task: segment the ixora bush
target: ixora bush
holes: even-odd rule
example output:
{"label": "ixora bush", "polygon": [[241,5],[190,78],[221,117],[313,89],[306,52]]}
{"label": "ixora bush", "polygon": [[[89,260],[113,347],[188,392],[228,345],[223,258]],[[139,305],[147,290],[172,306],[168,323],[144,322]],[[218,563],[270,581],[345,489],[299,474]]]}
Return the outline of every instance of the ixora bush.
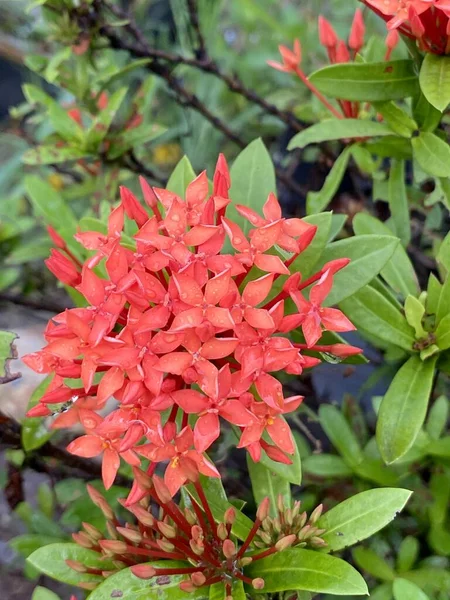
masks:
{"label": "ixora bush", "polygon": [[[105,231],[79,231],[75,237],[82,247],[78,259],[56,232],[50,232],[57,247],[46,263],[65,285],[72,286],[83,296],[85,305],[62,312],[50,321],[46,331],[47,347],[24,358],[29,367],[50,375],[28,416],[38,419],[57,415],[52,427],[61,428],[80,423],[86,432],[69,444],[68,451],[84,458],[101,455],[104,488],[110,488],[123,461],[132,468],[132,488],[121,502],[132,518],[116,515],[97,488],[88,488],[92,500],[104,515],[103,527],[85,523],[73,542],[40,547],[28,559],[35,568],[53,577],[92,591],[89,598],[146,598],[164,591],[169,597],[192,593],[196,596],[242,597],[293,590],[340,595],[365,595],[368,588],[359,573],[344,560],[330,555],[379,531],[405,506],[411,492],[399,487],[368,490],[352,496],[322,514],[322,504],[307,514],[298,502],[292,502],[290,484],[301,483],[300,455],[286,419],[300,404],[303,396],[284,397],[281,381],[319,363],[323,357],[361,362],[360,350],[345,343],[337,333],[355,328],[341,310],[332,307],[371,281],[392,256],[399,242],[391,236],[370,235],[333,243],[331,212],[303,219],[283,219],[275,193],[274,171],[263,145],[257,140],[241,153],[230,172],[223,156],[219,158],[211,186],[205,171],[196,177],[186,159],[179,164],[166,189],[152,188],[141,178],[144,205],[127,188],[121,188],[121,203],[111,211]],[[227,421],[235,432],[237,446],[248,451],[249,474],[258,507],[254,521],[227,500],[218,469],[206,454]],[[113,395],[118,405],[104,417],[98,413]]]}

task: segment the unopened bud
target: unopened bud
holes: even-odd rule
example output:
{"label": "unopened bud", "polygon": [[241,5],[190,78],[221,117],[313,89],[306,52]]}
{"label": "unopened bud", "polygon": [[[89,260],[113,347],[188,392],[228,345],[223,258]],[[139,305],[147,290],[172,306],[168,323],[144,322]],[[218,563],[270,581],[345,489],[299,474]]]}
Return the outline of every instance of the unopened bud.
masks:
{"label": "unopened bud", "polygon": [[137,467],[133,467],[133,472],[134,478],[138,486],[143,490],[148,490],[152,489],[153,485],[151,477],[143,471]]}
{"label": "unopened bud", "polygon": [[285,523],[286,521],[287,525],[292,526],[293,522],[293,520],[292,509],[289,508],[285,510],[284,515]]}
{"label": "unopened bud", "polygon": [[138,564],[140,565],[135,565],[131,567],[131,572],[137,577],[143,579],[149,579],[155,576],[156,572],[156,571],[152,566],[145,564]]}
{"label": "unopened bud", "polygon": [[315,536],[309,540],[309,542],[310,544],[315,546],[316,547],[326,547],[327,545],[327,544],[322,538]]}
{"label": "unopened bud", "polygon": [[271,545],[272,541],[271,535],[267,532],[261,532],[259,535],[260,539],[267,545]]}
{"label": "unopened bud", "polygon": [[199,526],[198,525],[194,525],[191,529],[191,535],[194,540],[203,540],[204,536],[203,529]]}
{"label": "unopened bud", "polygon": [[197,524],[197,518],[195,514],[191,509],[187,508],[184,510],[184,514],[186,519],[191,526]]}
{"label": "unopened bud", "polygon": [[114,520],[114,513],[113,511],[102,494],[95,489],[91,484],[87,484],[87,490],[90,497],[92,501],[103,513],[106,519],[110,520]]}
{"label": "unopened bud", "polygon": [[108,552],[111,552],[115,554],[122,554],[127,552],[127,543],[119,540],[99,540],[99,544],[102,549]]}
{"label": "unopened bud", "polygon": [[226,539],[223,543],[222,545],[222,549],[224,556],[228,559],[232,558],[235,556],[236,552],[236,547],[234,543],[230,539]]}
{"label": "unopened bud", "polygon": [[201,572],[196,572],[191,575],[191,580],[194,585],[194,586],[199,587],[203,586],[206,580],[206,579],[205,575]]}
{"label": "unopened bud", "polygon": [[280,514],[284,512],[284,502],[283,497],[280,493],[277,497],[277,508]]}
{"label": "unopened bud", "polygon": [[251,557],[244,557],[239,560],[239,565],[242,567],[248,566],[253,560],[253,558]]}
{"label": "unopened bud", "polygon": [[183,581],[179,584],[179,588],[183,591],[190,593],[194,592],[196,591],[196,587],[194,585],[190,580],[185,580],[187,581]]}
{"label": "unopened bud", "polygon": [[84,532],[80,532],[78,533],[74,533],[73,532],[72,537],[75,542],[82,547],[89,549],[93,547],[94,545],[92,541],[88,535]]}
{"label": "unopened bud", "polygon": [[97,541],[103,537],[103,534],[97,528],[90,524],[83,521],[82,525],[84,529],[89,536],[92,540]]}
{"label": "unopened bud", "polygon": [[300,531],[298,534],[298,538],[301,542],[302,541],[308,538],[308,536],[312,528],[310,525],[305,525]]}
{"label": "unopened bud", "polygon": [[281,532],[281,522],[279,517],[277,517],[272,520],[272,524],[274,532],[279,533]]}
{"label": "unopened bud", "polygon": [[294,520],[298,515],[299,515],[301,507],[301,501],[296,501],[292,509],[292,516]]}
{"label": "unopened bud", "polygon": [[86,573],[88,569],[85,565],[77,561],[66,559],[65,561],[67,565],[69,567],[77,572],[82,573]]}
{"label": "unopened bud", "polygon": [[256,578],[252,580],[252,584],[253,588],[259,590],[264,588],[265,584],[264,580],[261,578]]}
{"label": "unopened bud", "polygon": [[201,556],[204,552],[204,547],[203,542],[190,539],[189,544],[191,549],[197,556]]}
{"label": "unopened bud", "polygon": [[161,549],[162,550],[166,552],[172,552],[175,548],[175,546],[171,543],[165,540],[157,540],[157,544]]}
{"label": "unopened bud", "polygon": [[313,524],[315,524],[317,522],[321,515],[323,511],[323,504],[319,504],[312,513],[309,519],[309,522]]}
{"label": "unopened bud", "polygon": [[223,541],[227,539],[228,537],[228,531],[226,525],[223,523],[219,523],[217,527],[217,534],[220,540],[221,539]]}
{"label": "unopened bud", "polygon": [[297,537],[295,534],[291,534],[280,539],[275,545],[276,550],[278,551],[282,551],[291,546],[295,543]]}
{"label": "unopened bud", "polygon": [[133,506],[128,508],[136,517],[140,523],[147,527],[152,527],[155,522],[155,518],[144,508],[138,505]]}
{"label": "unopened bud", "polygon": [[157,523],[158,528],[163,535],[168,539],[175,538],[177,534],[176,528],[172,526],[167,523],[161,522],[161,521]]}
{"label": "unopened bud", "polygon": [[126,527],[117,527],[117,529],[118,533],[131,542],[137,544],[141,543],[142,539],[142,535],[137,531]]}
{"label": "unopened bud", "polygon": [[304,512],[300,515],[299,524],[299,528],[302,528],[306,523],[308,519],[308,516],[306,512]]}
{"label": "unopened bud", "polygon": [[119,536],[115,527],[110,521],[107,521],[106,526],[107,531],[110,537],[114,540],[120,539],[119,538]]}
{"label": "unopened bud", "polygon": [[234,507],[230,507],[225,511],[224,516],[224,523],[232,525],[235,521],[236,517],[236,511]]}
{"label": "unopened bud", "polygon": [[172,496],[168,488],[162,479],[154,475],[153,480],[155,491],[160,501],[164,504],[170,503],[172,500]]}
{"label": "unopened bud", "polygon": [[268,517],[270,509],[270,499],[269,497],[265,497],[260,504],[257,510],[257,511],[256,515],[258,520],[262,522],[266,518]]}

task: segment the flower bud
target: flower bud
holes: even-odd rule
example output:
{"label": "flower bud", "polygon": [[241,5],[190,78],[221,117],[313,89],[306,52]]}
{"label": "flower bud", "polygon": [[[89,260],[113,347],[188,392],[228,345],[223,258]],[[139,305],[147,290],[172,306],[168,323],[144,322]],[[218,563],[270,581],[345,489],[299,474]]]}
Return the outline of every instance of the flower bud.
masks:
{"label": "flower bud", "polygon": [[203,586],[206,580],[206,579],[205,575],[201,572],[196,572],[191,575],[191,580],[194,585],[194,586],[199,587]]}
{"label": "flower bud", "polygon": [[106,529],[110,537],[115,540],[120,538],[115,527],[110,521],[107,521],[106,525]]}
{"label": "flower bud", "polygon": [[170,503],[172,500],[172,496],[168,488],[162,479],[154,474],[153,480],[155,491],[160,501],[164,504]]}
{"label": "flower bud", "polygon": [[82,525],[84,529],[89,536],[93,541],[97,541],[103,537],[103,536],[102,532],[97,529],[97,528],[90,524],[83,521]]}
{"label": "flower bud", "polygon": [[147,527],[151,527],[155,524],[155,519],[147,510],[142,507],[138,505],[133,505],[135,506],[129,507],[130,512],[134,514],[140,523]]}
{"label": "flower bud", "polygon": [[264,580],[261,578],[256,578],[252,580],[252,585],[254,589],[260,590],[264,588],[265,584]]}
{"label": "flower bud", "polygon": [[173,552],[175,548],[175,546],[171,543],[165,540],[158,540],[156,542],[157,544],[163,551],[168,552]]}
{"label": "flower bud", "polygon": [[114,518],[114,513],[113,511],[102,494],[95,489],[91,484],[87,484],[87,490],[90,497],[92,501],[104,514],[105,518],[112,521]]}
{"label": "flower bud", "polygon": [[225,511],[223,520],[225,524],[229,524],[231,525],[235,522],[236,516],[236,511],[234,507],[230,507]]}
{"label": "flower bud", "polygon": [[188,592],[186,593],[191,593],[196,591],[196,587],[194,585],[190,580],[185,580],[187,581],[183,581],[179,584],[179,588],[183,591]]}
{"label": "flower bud", "polygon": [[222,545],[222,549],[224,556],[228,559],[232,558],[235,556],[236,552],[236,547],[234,543],[230,539],[226,539],[223,543]]}
{"label": "flower bud", "polygon": [[123,554],[127,552],[128,547],[126,543],[122,541],[118,540],[99,540],[99,544],[102,549],[108,552],[111,552],[115,554]]}
{"label": "flower bud", "polygon": [[270,499],[269,497],[265,497],[262,501],[258,507],[256,515],[257,519],[258,520],[262,522],[265,519],[269,516],[270,506]]}
{"label": "flower bud", "polygon": [[133,543],[137,544],[141,543],[142,539],[142,535],[137,531],[126,527],[117,527],[117,532],[121,535],[126,539]]}
{"label": "flower bud", "polygon": [[223,541],[228,538],[228,531],[226,525],[223,523],[219,523],[217,527],[217,534],[220,540],[221,539]]}
{"label": "flower bud", "polygon": [[69,559],[66,559],[65,561],[67,565],[68,566],[72,569],[80,573],[86,573],[88,570],[86,566],[80,562]]}
{"label": "flower bud", "polygon": [[294,544],[297,538],[296,534],[292,534],[282,538],[275,544],[275,548],[277,551],[281,551],[286,549]]}
{"label": "flower bud", "polygon": [[251,557],[243,557],[239,559],[239,566],[244,567],[250,565],[253,560],[253,558]]}
{"label": "flower bud", "polygon": [[175,538],[177,534],[176,528],[166,523],[160,521],[156,524],[161,533],[168,539]]}
{"label": "flower bud", "polygon": [[140,565],[135,565],[131,567],[131,572],[137,577],[143,579],[149,579],[155,576],[156,571],[151,565],[143,564],[138,564]]}
{"label": "flower bud", "polygon": [[195,513],[191,509],[187,508],[184,511],[184,515],[186,519],[191,526],[197,524],[197,517]]}
{"label": "flower bud", "polygon": [[321,14],[318,19],[319,37],[321,45],[327,48],[335,48],[338,42],[338,38],[336,34],[334,29],[327,19],[326,20]]}
{"label": "flower bud", "polygon": [[89,549],[93,547],[95,545],[87,534],[83,532],[78,532],[80,533],[74,533],[73,532],[72,537],[75,542],[82,547]]}
{"label": "flower bud", "polygon": [[311,514],[309,520],[310,523],[314,524],[317,522],[321,515],[323,511],[323,504],[319,504]]}

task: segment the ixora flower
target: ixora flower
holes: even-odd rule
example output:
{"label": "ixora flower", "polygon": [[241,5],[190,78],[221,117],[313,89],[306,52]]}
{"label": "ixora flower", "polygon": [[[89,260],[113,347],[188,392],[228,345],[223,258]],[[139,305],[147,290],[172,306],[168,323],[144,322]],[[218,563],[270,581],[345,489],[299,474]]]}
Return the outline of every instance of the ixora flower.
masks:
{"label": "ixora flower", "polygon": [[[82,531],[73,534],[74,541],[81,546],[97,553],[116,567],[115,571],[93,568],[70,559],[65,562],[77,572],[99,575],[107,577],[129,566],[134,575],[142,579],[180,575],[185,576],[179,586],[183,591],[191,592],[201,587],[222,583],[224,587],[224,597],[231,597],[235,582],[243,582],[257,590],[263,589],[265,584],[263,578],[246,576],[246,567],[264,558],[291,547],[318,549],[327,546],[321,537],[326,531],[318,528],[316,524],[322,512],[322,505],[318,506],[309,516],[301,510],[301,503],[296,501],[292,507],[285,506],[283,498],[279,497],[276,517],[269,517],[270,501],[266,497],[259,505],[255,520],[243,541],[239,542],[231,532],[238,512],[232,507],[228,508],[221,518],[215,520],[209,503],[199,480],[195,481],[193,491],[198,495],[191,498],[189,507],[182,508],[173,501],[170,491],[161,479],[155,476],[146,480],[146,496],[138,503],[130,505],[122,502],[135,518],[135,525],[128,522],[123,526],[105,499],[95,488],[88,486],[88,492],[94,504],[102,510],[107,522],[108,538],[92,525],[84,522]],[[98,584],[83,583],[83,588],[94,589]],[[158,561],[157,566],[148,563]]]}
{"label": "ixora flower", "polygon": [[[262,216],[247,207],[236,205],[237,212],[249,223],[248,232],[226,216],[231,182],[225,158],[220,156],[214,176],[211,195],[205,171],[188,185],[184,199],[167,190],[152,188],[141,178],[146,209],[128,189],[121,188],[121,203],[111,211],[105,233],[80,231],[74,237],[90,254],[82,265],[55,232],[50,232],[56,247],[47,264],[62,282],[73,287],[85,297],[88,307],[68,309],[52,318],[45,331],[47,346],[23,359],[36,372],[53,374],[50,386],[28,416],[48,416],[58,414],[52,425],[58,429],[80,423],[86,433],[69,443],[68,451],[82,457],[102,456],[104,487],[112,486],[122,460],[134,467],[135,481],[129,497],[135,502],[145,496],[144,470],[152,474],[159,463],[167,464],[164,480],[171,496],[199,475],[221,477],[215,466],[204,453],[219,436],[223,420],[231,424],[240,438],[238,447],[246,449],[257,462],[265,452],[271,459],[289,464],[295,447],[285,416],[295,410],[303,400],[302,396],[285,397],[276,373],[298,374],[320,362],[316,352],[334,353],[341,358],[360,352],[359,348],[338,344],[316,346],[324,330],[340,332],[355,328],[339,310],[323,306],[337,272],[348,264],[347,258],[331,261],[306,280],[292,268],[295,260],[312,242],[317,228],[298,218],[284,219],[276,197],[272,193],[264,203]],[[292,344],[287,334],[300,327],[306,344]],[[118,403],[106,417],[99,414],[111,397]],[[228,237],[230,251],[222,253]]]}
{"label": "ixora flower", "polygon": [[[325,48],[330,64],[347,63],[353,61],[365,44],[365,26],[362,11],[357,8],[347,42],[339,38],[331,23],[322,16],[319,16],[318,23],[320,44]],[[300,41],[295,39],[293,51],[280,44],[279,49],[283,62],[268,61],[269,65],[278,70],[295,74],[302,82],[318,99],[332,115],[339,119],[348,118],[358,118],[360,107],[359,103],[342,100],[339,101],[340,110],[330,103],[311,82],[301,68],[302,55]],[[399,40],[399,35],[395,29],[388,34],[386,41],[386,51],[385,60],[389,59],[392,52]],[[366,4],[395,4],[394,0],[375,2],[368,0]]]}
{"label": "ixora flower", "polygon": [[421,50],[427,52],[438,54],[450,54],[450,0],[362,0],[365,4],[385,20],[390,31],[397,31],[412,39],[416,39]]}

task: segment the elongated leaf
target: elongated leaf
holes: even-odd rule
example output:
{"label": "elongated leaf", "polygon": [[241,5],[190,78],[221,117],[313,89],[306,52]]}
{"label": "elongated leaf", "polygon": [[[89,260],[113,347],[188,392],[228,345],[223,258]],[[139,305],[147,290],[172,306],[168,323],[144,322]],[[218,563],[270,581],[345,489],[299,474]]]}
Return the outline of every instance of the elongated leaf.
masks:
{"label": "elongated leaf", "polygon": [[389,177],[389,205],[396,232],[405,247],[409,244],[411,237],[410,219],[409,214],[408,199],[406,191],[405,170],[405,161],[392,161]]}
{"label": "elongated leaf", "polygon": [[429,600],[429,597],[415,584],[407,580],[400,578],[396,578],[393,584],[393,591],[395,600],[405,600],[406,598],[409,600]]}
{"label": "elongated leaf", "polygon": [[82,547],[74,543],[58,543],[44,546],[32,553],[27,559],[30,564],[42,573],[52,578],[74,586],[79,586],[83,583],[94,582],[100,583],[103,579],[101,576],[84,573],[79,573],[70,568],[65,561],[68,559],[80,562],[88,567],[106,570],[111,570],[115,568],[110,560],[105,560],[102,556],[97,553]]}
{"label": "elongated leaf", "polygon": [[289,482],[282,478],[262,464],[253,462],[249,454],[247,454],[247,462],[252,488],[253,495],[257,505],[266,497],[269,497],[271,502],[270,508],[272,516],[277,516],[277,500],[279,495],[283,496],[284,505],[289,506],[291,502],[291,494]]}
{"label": "elongated leaf", "polygon": [[421,89],[428,102],[441,112],[446,109],[450,101],[450,58],[447,56],[439,56],[431,53],[427,53],[421,67],[419,80]]}
{"label": "elongated leaf", "polygon": [[122,155],[131,148],[142,145],[154,140],[166,132],[166,128],[154,123],[152,124],[144,124],[140,127],[125,131],[120,133],[119,137],[114,138],[108,150],[108,158],[113,159],[117,158]]}
{"label": "elongated leaf", "polygon": [[412,151],[411,140],[399,137],[400,136],[388,136],[377,140],[370,140],[364,145],[368,150],[379,157],[383,157],[399,159],[410,159],[412,156]]}
{"label": "elongated leaf", "polygon": [[186,189],[189,183],[195,179],[196,175],[188,158],[185,155],[178,163],[171,175],[167,183],[166,188],[184,199]]}
{"label": "elongated leaf", "polygon": [[401,99],[415,95],[418,91],[418,83],[414,63],[408,59],[390,62],[372,63],[350,63],[331,65],[313,73],[308,79],[323,93],[331,97],[357,101],[383,101]]}
{"label": "elongated leaf", "polygon": [[436,319],[436,323],[440,324],[441,320],[443,320],[450,312],[450,273],[446,278],[441,288],[439,296],[437,300],[435,309]]}
{"label": "elongated leaf", "polygon": [[446,142],[434,134],[429,132],[422,132],[417,137],[413,137],[411,142],[412,144],[414,158],[426,173],[438,177],[450,177],[450,147]]}
{"label": "elongated leaf", "polygon": [[353,550],[352,555],[357,566],[378,579],[386,581],[393,581],[395,577],[395,573],[388,563],[373,550],[372,549],[359,546]]}
{"label": "elongated leaf", "polygon": [[17,553],[26,558],[35,551],[44,546],[56,543],[61,543],[61,539],[41,534],[24,534],[11,539],[8,543]]}
{"label": "elongated leaf", "polygon": [[338,595],[364,595],[368,593],[367,587],[362,577],[351,565],[340,559],[324,554],[308,550],[294,548],[290,548],[284,551],[265,558],[249,565],[244,571],[246,576],[251,578],[260,577],[264,579],[265,583],[264,592],[269,593],[291,590],[301,590],[319,593],[326,593]]}
{"label": "elongated leaf", "polygon": [[373,104],[374,107],[383,117],[392,131],[403,137],[410,138],[413,132],[418,129],[417,123],[402,109],[393,102],[379,102]]}
{"label": "elongated leaf", "polygon": [[440,264],[446,269],[447,273],[450,273],[450,233],[448,233],[441,244],[437,255],[437,259]]}
{"label": "elongated leaf", "polygon": [[325,551],[336,551],[352,545],[369,537],[384,527],[395,518],[398,513],[402,510],[412,493],[408,490],[397,488],[379,488],[362,492],[342,502],[321,516],[317,526],[327,530],[322,536],[328,545]]}
{"label": "elongated leaf", "polygon": [[87,148],[92,149],[95,151],[100,143],[106,136],[111,125],[127,94],[127,88],[120,88],[112,94],[108,101],[107,106],[103,109],[100,112],[93,121],[91,126],[87,133],[85,143]]}
{"label": "elongated leaf", "polygon": [[377,430],[377,441],[382,458],[387,464],[391,464],[403,456],[412,446],[424,422],[427,410],[429,398],[434,377],[436,356],[422,362],[418,356],[413,356],[399,369],[382,401],[378,415]]}
{"label": "elongated leaf", "polygon": [[34,590],[32,595],[31,600],[60,600],[60,597],[49,589],[39,586],[37,586]]}
{"label": "elongated leaf", "polygon": [[[401,293],[404,298],[409,294],[417,295],[420,290],[416,274],[413,266],[404,248],[399,244],[396,248],[391,258],[379,273],[392,288],[395,292]],[[373,234],[382,235],[393,235],[390,229],[379,220],[366,213],[359,212],[353,220],[353,229],[357,235]]]}
{"label": "elongated leaf", "polygon": [[59,148],[53,145],[49,146],[41,145],[26,151],[23,156],[22,159],[25,164],[34,165],[56,164],[64,162],[75,161],[84,158],[89,158],[90,155],[88,151],[73,147],[63,147]]}
{"label": "elongated leaf", "polygon": [[401,348],[412,353],[415,340],[414,336],[414,332],[399,309],[395,306],[378,291],[371,286],[366,286],[351,297],[340,303],[340,307],[355,325],[355,326],[385,342]]}
{"label": "elongated leaf", "polygon": [[352,469],[349,468],[341,457],[329,454],[312,454],[303,460],[303,466],[306,473],[316,477],[331,478],[346,478],[352,476]]}
{"label": "elongated leaf", "polygon": [[[134,576],[129,568],[122,570],[103,581],[88,597],[89,600],[110,600],[117,597],[121,600],[189,600],[190,597],[194,600],[203,600],[208,598],[208,587],[197,588],[195,592],[190,593],[180,590],[179,585],[186,577],[182,575],[175,575],[160,578],[156,577],[150,580],[142,579]],[[172,561],[157,561],[150,564],[156,568],[161,567],[169,568],[186,567],[187,563]]]}
{"label": "elongated leaf", "polygon": [[328,306],[334,305],[351,296],[368,283],[378,274],[392,256],[399,242],[394,238],[388,236],[368,235],[363,235],[339,241],[329,244],[322,254],[319,265],[335,259],[347,257],[351,259],[350,264],[334,276],[333,288],[325,303]]}
{"label": "elongated leaf", "polygon": [[430,593],[435,592],[443,591],[445,592],[450,589],[450,573],[448,569],[432,567],[425,567],[402,574],[402,578],[408,579],[427,591],[430,590]]}
{"label": "elongated leaf", "polygon": [[340,410],[334,406],[327,404],[322,404],[319,410],[319,417],[321,425],[333,445],[339,452],[349,467],[355,466],[363,460],[363,454],[357,438],[351,429],[347,421]]}
{"label": "elongated leaf", "polygon": [[426,98],[422,91],[416,98],[416,100],[413,105],[413,115],[418,124],[421,131],[434,131],[439,124],[442,116],[441,111],[436,109]]}
{"label": "elongated leaf", "polygon": [[406,536],[402,541],[399,547],[397,558],[397,569],[399,573],[408,571],[412,568],[416,561],[418,557],[420,549],[420,545],[416,537],[410,536]]}
{"label": "elongated leaf", "polygon": [[38,215],[44,217],[45,223],[51,225],[59,230],[63,224],[64,227],[71,227],[75,230],[77,221],[75,216],[67,204],[63,201],[61,197],[52,187],[37,176],[29,175],[25,177],[25,187],[35,210]]}
{"label": "elongated leaf", "polygon": [[450,348],[450,314],[447,314],[440,322],[437,328],[435,333],[436,337],[436,342],[441,351]]}
{"label": "elongated leaf", "polygon": [[[234,203],[244,205],[260,213],[263,205],[271,192],[276,193],[275,171],[271,158],[262,140],[258,138],[252,142],[238,155],[231,168],[230,173],[232,184],[230,191],[230,197]],[[232,204],[227,212],[228,218],[236,222],[247,234],[250,228],[250,223],[237,212]]]}
{"label": "elongated leaf", "polygon": [[359,138],[392,135],[393,131],[385,124],[374,121],[359,119],[327,119],[307,128],[294,136],[289,143],[288,150],[296,148],[302,148],[308,145],[330,140],[336,140],[346,138]]}
{"label": "elongated leaf", "polygon": [[429,436],[433,439],[438,439],[445,430],[449,415],[449,408],[450,408],[448,399],[443,395],[434,401],[433,405],[431,408],[426,422],[425,429]]}
{"label": "elongated leaf", "polygon": [[68,112],[53,99],[51,103],[48,107],[48,117],[56,132],[64,139],[70,141],[81,142],[83,139],[85,134],[81,126],[69,116]]}
{"label": "elongated leaf", "polygon": [[351,146],[345,149],[336,160],[332,168],[327,176],[324,184],[321,190],[317,192],[310,191],[307,196],[307,213],[308,215],[319,212],[325,209],[332,200],[336,193],[341,183],[347,167],[351,153]]}
{"label": "elongated leaf", "polygon": [[432,440],[426,449],[428,454],[439,457],[446,458],[450,458],[450,436],[447,436],[437,440]]}

